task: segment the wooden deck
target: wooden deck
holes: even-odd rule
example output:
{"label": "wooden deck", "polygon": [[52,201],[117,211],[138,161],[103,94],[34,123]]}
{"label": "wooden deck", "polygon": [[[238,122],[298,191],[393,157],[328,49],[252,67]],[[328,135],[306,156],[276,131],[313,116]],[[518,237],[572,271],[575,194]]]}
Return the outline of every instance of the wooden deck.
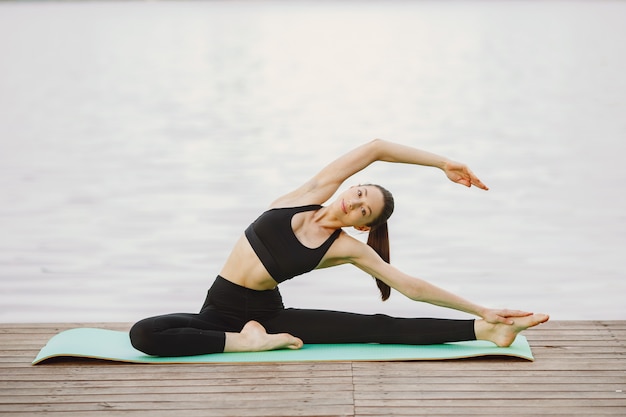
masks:
{"label": "wooden deck", "polygon": [[411,362],[346,362],[330,363],[206,365],[131,365],[92,360],[63,359],[36,366],[30,364],[41,347],[57,332],[74,327],[99,327],[127,331],[129,324],[0,324],[0,416],[9,416],[166,416],[428,416],[626,416],[626,321],[556,321],[525,332],[537,360],[533,362],[511,358],[500,358]]}

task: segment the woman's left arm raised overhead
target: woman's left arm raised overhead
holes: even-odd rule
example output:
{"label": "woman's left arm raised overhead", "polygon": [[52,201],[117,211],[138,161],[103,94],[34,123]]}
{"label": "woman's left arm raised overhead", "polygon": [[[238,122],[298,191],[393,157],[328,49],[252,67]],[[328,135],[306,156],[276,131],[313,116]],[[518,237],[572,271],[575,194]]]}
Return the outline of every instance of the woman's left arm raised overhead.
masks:
{"label": "woman's left arm raised overhead", "polygon": [[364,169],[376,161],[417,165],[435,167],[441,169],[451,181],[470,187],[473,185],[485,190],[489,189],[465,165],[432,153],[408,146],[379,139],[375,139],[358,147],[338,158],[329,164],[301,186],[293,191],[279,198],[271,204],[275,207],[304,202],[312,204],[321,204],[328,200],[348,178]]}

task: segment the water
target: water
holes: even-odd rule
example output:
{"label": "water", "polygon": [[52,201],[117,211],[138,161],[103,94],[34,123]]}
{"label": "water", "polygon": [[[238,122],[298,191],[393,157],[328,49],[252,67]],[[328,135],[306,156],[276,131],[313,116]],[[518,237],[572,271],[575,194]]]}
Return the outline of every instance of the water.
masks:
{"label": "water", "polygon": [[[391,222],[392,262],[400,268],[479,303],[548,312],[556,319],[626,319],[623,303],[626,232],[625,168],[622,159],[626,129],[626,59],[624,54],[626,3],[615,1],[532,1],[212,2],[0,2],[0,322],[59,321],[134,321],[153,314],[198,310],[209,286],[238,235],[273,199],[297,186],[338,155],[374,137],[402,142],[466,162],[492,190],[487,192],[459,187],[433,169],[377,163],[347,183],[379,182],[394,192],[398,206]],[[395,292],[387,303],[379,303],[372,279],[351,266],[315,272],[280,285],[286,305],[415,316],[467,317],[461,313],[409,301]]]}

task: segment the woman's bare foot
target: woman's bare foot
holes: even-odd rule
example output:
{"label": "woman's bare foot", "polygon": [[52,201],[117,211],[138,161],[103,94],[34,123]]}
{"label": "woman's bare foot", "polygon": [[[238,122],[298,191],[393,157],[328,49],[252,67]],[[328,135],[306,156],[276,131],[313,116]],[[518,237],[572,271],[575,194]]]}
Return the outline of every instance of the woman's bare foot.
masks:
{"label": "woman's bare foot", "polygon": [[513,343],[518,333],[528,328],[536,326],[549,320],[549,316],[545,314],[532,314],[532,315],[521,317],[511,317],[514,322],[512,325],[500,323],[496,324],[489,323],[483,320],[476,320],[475,325],[475,332],[477,340],[485,340],[490,341],[501,347],[508,347]]}
{"label": "woman's bare foot", "polygon": [[302,340],[287,333],[273,334],[268,334],[263,326],[259,323],[255,321],[249,321],[242,329],[240,333],[226,333],[226,340],[224,352],[247,352],[266,351],[286,348],[291,349],[300,349],[303,345]]}

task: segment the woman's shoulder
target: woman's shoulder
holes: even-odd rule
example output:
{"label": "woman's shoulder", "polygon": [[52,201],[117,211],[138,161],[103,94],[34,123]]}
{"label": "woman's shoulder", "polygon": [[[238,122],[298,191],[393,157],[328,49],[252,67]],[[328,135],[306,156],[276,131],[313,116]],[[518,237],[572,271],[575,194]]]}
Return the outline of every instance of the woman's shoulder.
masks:
{"label": "woman's shoulder", "polygon": [[372,250],[370,246],[350,234],[342,229],[339,235],[327,253],[328,257],[341,259],[345,262],[350,262],[355,259],[365,256]]}
{"label": "woman's shoulder", "polygon": [[342,230],[339,236],[334,242],[326,254],[320,268],[324,268],[346,264],[351,264],[360,268],[372,266],[382,261],[375,251],[365,243],[343,230]]}
{"label": "woman's shoulder", "polygon": [[269,209],[276,209],[287,208],[302,207],[315,206],[322,207],[321,202],[315,200],[311,198],[301,197],[291,197],[287,195],[277,199],[270,204]]}
{"label": "woman's shoulder", "polygon": [[364,244],[350,235],[343,229],[339,229],[339,234],[330,247],[324,256],[319,268],[324,268],[346,264],[352,263],[355,256],[359,253],[360,249],[359,246]]}
{"label": "woman's shoulder", "polygon": [[327,184],[323,184],[315,178],[313,178],[298,188],[290,192],[279,197],[271,203],[270,208],[281,207],[288,207],[318,204],[320,205],[327,201],[334,193],[338,188]]}
{"label": "woman's shoulder", "polygon": [[372,247],[363,242],[359,239],[342,230],[341,234],[335,241],[327,253],[328,258],[323,263],[322,267],[335,266],[345,264],[350,264],[366,271],[380,270],[383,265],[387,265]]}

